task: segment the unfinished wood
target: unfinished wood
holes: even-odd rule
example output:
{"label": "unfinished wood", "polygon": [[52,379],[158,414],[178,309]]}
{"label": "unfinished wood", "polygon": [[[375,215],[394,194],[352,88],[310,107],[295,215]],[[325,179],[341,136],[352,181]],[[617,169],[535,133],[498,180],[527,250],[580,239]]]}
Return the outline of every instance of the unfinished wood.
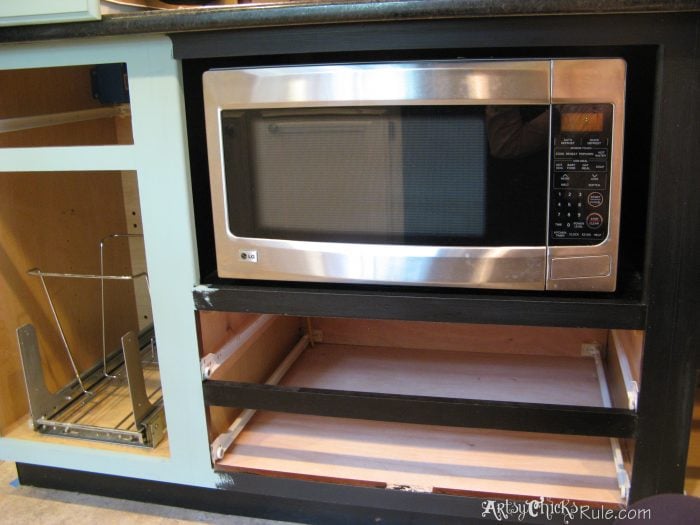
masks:
{"label": "unfinished wood", "polygon": [[0,133],[0,147],[9,148],[71,146],[91,146],[115,144],[113,129],[115,119],[111,118],[48,127],[22,131],[4,133]]}
{"label": "unfinished wood", "polygon": [[[257,337],[249,341],[237,350],[235,354],[212,375],[211,379],[260,383],[264,383],[295,345],[301,334],[302,326],[300,318],[280,316],[272,320],[268,328]],[[227,429],[233,421],[241,412],[239,408],[217,407],[210,407],[209,414],[209,435],[212,440]],[[243,318],[234,318],[243,322]]]}
{"label": "unfinished wood", "polygon": [[97,441],[88,441],[77,439],[39,433],[33,430],[31,420],[29,416],[25,416],[20,418],[12,424],[8,426],[3,438],[34,442],[38,444],[58,444],[71,447],[83,447],[87,445],[92,449],[107,450],[120,453],[128,452],[132,454],[161,457],[166,458],[170,456],[168,436],[167,432],[156,448],[139,447],[127,445]]}
{"label": "unfinished wood", "polygon": [[106,119],[129,114],[130,110],[128,103],[127,104],[111,105],[98,108],[56,113],[49,113],[40,115],[0,119],[0,133],[20,131],[46,127],[59,126],[64,124],[85,122],[95,120]]}
{"label": "unfinished wood", "polygon": [[205,355],[216,352],[232,335],[229,331],[226,312],[212,311],[210,312],[196,312],[197,327],[198,333],[198,345],[200,358]]}
{"label": "unfinished wood", "polygon": [[[620,503],[620,495],[609,439],[391,423],[265,412],[258,412],[215,468],[222,470],[374,486],[403,487],[421,491],[454,490],[539,496]],[[403,394],[532,402],[603,406],[594,359],[587,357],[509,355],[436,350],[339,345],[323,343],[308,348],[284,378],[281,385]]]}
{"label": "unfinished wood", "polygon": [[695,400],[693,410],[693,414],[686,472],[685,489],[687,493],[693,496],[700,497],[700,390],[696,390]]}
{"label": "unfinished wood", "polygon": [[[0,173],[0,295],[3,299],[0,304],[0,431],[28,412],[15,333],[16,328],[30,322],[36,327],[48,388],[54,390],[66,385],[74,377],[57,331],[39,279],[26,273],[34,266],[46,271],[99,274],[99,240],[112,233],[125,231],[125,216],[120,173],[108,172],[75,172],[47,173],[27,173]],[[102,351],[99,290],[99,281],[47,278],[46,282],[53,299],[79,370],[85,370],[101,358]],[[109,351],[120,347],[120,337],[137,326],[133,287],[129,281],[106,283],[107,347]],[[112,267],[116,273],[131,274],[129,250],[119,250],[111,259]]]}
{"label": "unfinished wood", "polygon": [[515,494],[531,496],[619,503],[620,497],[609,439],[484,430],[450,428],[259,412],[216,468],[224,471],[267,473],[271,475],[329,481],[350,480],[364,484],[376,483],[427,491],[435,488],[465,490],[495,494]]}
{"label": "unfinished wood", "polygon": [[[217,457],[221,457],[226,450],[243,430],[255,414],[257,410],[251,409],[244,409],[238,416],[227,430],[225,434],[216,442],[212,445],[217,447],[216,453]],[[309,345],[310,339],[308,335],[304,335],[297,344],[270,376],[265,383],[267,385],[277,385],[288,371],[295,363],[299,357]]]}
{"label": "unfinished wood", "polygon": [[300,318],[280,316],[274,318],[266,330],[262,331],[259,336],[248,341],[237,350],[212,376],[212,380],[221,380],[263,383],[296,344],[302,334]]}
{"label": "unfinished wood", "polygon": [[50,68],[18,69],[0,70],[0,81],[2,97],[0,97],[0,118],[11,118],[94,108],[100,107],[101,103],[93,98],[91,92],[90,73],[91,65]]}
{"label": "unfinished wood", "polygon": [[[229,341],[260,317],[258,314],[242,314],[212,311],[197,312],[197,322],[200,358],[206,355],[217,352]],[[240,409],[220,407],[209,407],[206,414],[209,443],[213,442],[221,433],[225,431],[234,419],[241,413]],[[232,327],[231,322],[235,328],[240,326],[240,330]]]}
{"label": "unfinished wood", "polygon": [[318,343],[313,347],[307,348],[280,384],[289,386],[385,393],[540,403],[552,403],[599,407],[603,406],[594,359],[587,357],[532,356],[474,353],[439,350],[425,350],[339,345]]}
{"label": "unfinished wood", "polygon": [[641,355],[642,336],[636,336],[634,331],[611,330],[609,335],[608,350],[606,357],[606,367],[611,398],[615,407],[636,409],[639,371],[636,367],[640,361],[630,361],[630,356],[636,357]]}
{"label": "unfinished wood", "polygon": [[611,335],[615,340],[615,344],[619,351],[623,351],[630,366],[632,377],[641,387],[641,366],[644,342],[644,331],[640,330],[612,330]]}
{"label": "unfinished wood", "polygon": [[604,350],[607,340],[607,330],[519,326],[486,325],[405,321],[365,320],[330,318],[313,318],[312,322],[315,330],[321,330],[324,342],[342,344],[412,348],[427,348],[439,350],[460,350],[478,352],[537,355],[555,355],[580,356],[582,343],[598,343]]}
{"label": "unfinished wood", "polygon": [[216,352],[229,341],[242,332],[260,318],[261,314],[236,313],[209,311],[198,312],[200,331],[200,355],[205,355]]}
{"label": "unfinished wood", "polygon": [[[124,202],[126,229],[124,233],[143,235],[142,219],[137,174],[133,172],[122,172],[122,190]],[[135,298],[140,331],[146,329],[152,322],[152,315],[150,295],[148,287],[143,279],[139,279],[135,284]],[[142,238],[129,238],[127,242],[130,250],[132,274],[148,273],[145,252],[145,244]],[[114,120],[117,144],[128,144],[132,142],[132,134],[131,119],[119,118]]]}
{"label": "unfinished wood", "polygon": [[[91,66],[72,66],[68,67],[10,70],[0,70],[0,119],[23,117],[100,108],[105,106],[92,97],[90,72]],[[131,117],[121,116],[6,133],[0,133],[0,147],[25,147],[120,144],[133,144],[133,137],[131,131]],[[123,130],[118,134],[115,126],[120,126]]]}

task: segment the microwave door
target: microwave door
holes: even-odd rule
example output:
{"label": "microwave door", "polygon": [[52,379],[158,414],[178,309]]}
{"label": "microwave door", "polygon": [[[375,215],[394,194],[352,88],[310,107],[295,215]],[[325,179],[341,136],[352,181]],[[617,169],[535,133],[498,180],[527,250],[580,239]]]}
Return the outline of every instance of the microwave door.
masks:
{"label": "microwave door", "polygon": [[[547,171],[547,140],[534,146],[512,130],[513,114],[524,120],[526,130],[548,114],[547,106],[500,109],[500,119],[488,117],[495,110],[484,106],[388,106],[384,107],[298,108],[222,112],[228,217],[228,234],[239,255],[255,254],[253,266],[249,257],[239,263],[241,276],[287,280],[393,283],[538,289],[544,285],[545,216],[532,211],[546,207]],[[505,122],[512,128],[507,131],[520,142],[515,145],[501,139],[496,149],[490,136]]]}

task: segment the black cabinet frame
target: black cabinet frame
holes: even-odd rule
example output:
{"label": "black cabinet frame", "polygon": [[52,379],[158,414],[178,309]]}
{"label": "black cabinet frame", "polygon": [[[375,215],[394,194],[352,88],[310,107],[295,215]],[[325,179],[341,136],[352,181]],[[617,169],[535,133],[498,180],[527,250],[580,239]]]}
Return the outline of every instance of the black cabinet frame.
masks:
{"label": "black cabinet frame", "polygon": [[[610,423],[582,408],[579,423],[570,423],[577,433],[589,424],[593,434],[635,436],[631,501],[662,492],[682,492],[695,384],[695,356],[700,343],[700,151],[699,13],[608,15],[478,18],[286,27],[172,34],[176,58],[182,58],[202,281],[210,285],[195,289],[194,298],[197,309],[264,312],[309,316],[335,316],[438,321],[645,329],[646,333],[638,413],[618,412]],[[622,243],[622,258],[632,262],[632,269],[621,268],[621,290],[609,295],[513,293],[397,288],[302,285],[221,281],[211,274],[214,268],[201,95],[201,72],[219,66],[410,58],[538,56],[622,56],[633,60],[632,89],[642,86],[652,90],[642,104],[628,106],[628,116],[647,127],[642,135],[627,134],[623,187],[635,189],[623,195],[623,202],[635,209],[623,216],[622,233],[631,232]],[[315,403],[329,403],[323,411],[332,412],[332,402],[325,399],[327,392],[288,392],[281,388],[261,388],[249,385],[204,383],[207,402],[308,412]],[[506,406],[490,401],[476,424],[523,428],[512,419],[518,410],[545,416],[543,406]],[[373,414],[385,399],[344,392],[340,397],[347,406],[357,402],[363,417]],[[650,61],[646,84],[634,79],[646,60]],[[390,417],[395,408],[385,406],[378,410],[381,417]],[[455,416],[451,423],[467,423]],[[462,400],[464,409],[474,401]]]}
{"label": "black cabinet frame", "polygon": [[215,406],[224,406],[314,415],[420,424],[564,434],[624,438],[635,438],[637,417],[634,411],[624,409],[548,404],[414,396],[265,385],[237,382],[208,380],[203,383],[205,404]]}

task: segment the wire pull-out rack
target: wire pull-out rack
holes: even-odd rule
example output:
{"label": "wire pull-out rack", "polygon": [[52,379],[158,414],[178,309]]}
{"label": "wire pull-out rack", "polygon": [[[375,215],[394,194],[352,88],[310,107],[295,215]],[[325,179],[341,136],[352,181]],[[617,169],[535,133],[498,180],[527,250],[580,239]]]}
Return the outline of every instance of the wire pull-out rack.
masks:
{"label": "wire pull-out rack", "polygon": [[[134,331],[127,332],[121,339],[121,348],[109,354],[106,350],[105,301],[104,282],[109,280],[132,281],[143,278],[148,288],[148,278],[146,272],[130,275],[104,275],[104,248],[107,240],[123,237],[143,237],[135,234],[114,234],[100,240],[100,275],[44,272],[37,268],[29,270],[28,274],[39,278],[64,349],[75,377],[66,385],[52,394],[46,384],[37,335],[33,325],[27,324],[16,329],[33,428],[42,433],[155,448],[165,435],[166,425],[161,392],[156,343],[152,326],[144,330],[137,336]],[[85,372],[79,372],[46,283],[46,278],[75,279],[95,279],[100,281],[102,340],[102,359]]]}

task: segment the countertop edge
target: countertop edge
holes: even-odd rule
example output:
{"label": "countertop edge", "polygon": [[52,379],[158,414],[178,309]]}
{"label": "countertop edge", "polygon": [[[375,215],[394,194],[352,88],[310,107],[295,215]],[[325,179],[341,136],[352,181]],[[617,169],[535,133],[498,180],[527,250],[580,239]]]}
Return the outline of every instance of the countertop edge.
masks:
{"label": "countertop edge", "polygon": [[27,26],[0,27],[0,43],[39,41],[57,39],[99,37],[124,35],[178,33],[183,32],[244,29],[289,26],[379,22],[409,20],[527,16],[692,12],[700,10],[700,2],[696,0],[659,0],[655,1],[635,0],[579,0],[575,1],[547,0],[366,0],[355,2],[300,2],[281,4],[266,4],[155,11],[136,13],[105,15],[101,21]]}

